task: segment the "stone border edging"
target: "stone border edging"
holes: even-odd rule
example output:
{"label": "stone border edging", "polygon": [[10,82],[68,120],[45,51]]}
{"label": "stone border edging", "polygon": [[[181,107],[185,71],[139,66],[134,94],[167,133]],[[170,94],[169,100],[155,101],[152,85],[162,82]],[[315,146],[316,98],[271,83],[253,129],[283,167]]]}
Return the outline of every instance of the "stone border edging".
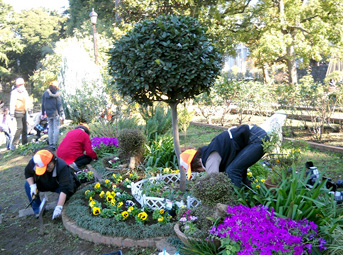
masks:
{"label": "stone border edging", "polygon": [[62,212],[62,219],[63,225],[68,231],[82,239],[88,241],[98,244],[102,244],[115,246],[120,247],[129,247],[127,248],[136,247],[140,247],[144,248],[149,247],[157,247],[157,243],[165,239],[164,237],[159,237],[143,239],[137,240],[124,237],[116,237],[101,235],[100,233],[82,228],[76,225],[76,223],[66,216],[65,209]]}
{"label": "stone border edging", "polygon": [[[327,145],[323,144],[301,140],[307,143],[310,147],[323,151],[329,151],[337,153],[343,154],[343,147],[334,146],[330,145]],[[192,125],[205,127],[222,130],[227,130],[228,128],[229,127],[219,126],[204,123],[196,122],[191,122]],[[297,139],[283,137],[285,138],[282,139],[289,141],[294,141]]]}

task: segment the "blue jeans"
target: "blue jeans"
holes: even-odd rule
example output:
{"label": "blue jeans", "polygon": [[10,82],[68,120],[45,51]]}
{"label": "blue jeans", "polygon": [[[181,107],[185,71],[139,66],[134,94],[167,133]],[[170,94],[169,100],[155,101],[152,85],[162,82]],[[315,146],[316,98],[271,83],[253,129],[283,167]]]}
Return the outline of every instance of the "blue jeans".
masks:
{"label": "blue jeans", "polygon": [[228,175],[232,181],[237,187],[241,188],[244,184],[250,186],[250,182],[247,176],[247,169],[261,159],[264,154],[263,148],[262,143],[263,145],[263,140],[269,140],[267,133],[261,128],[257,126],[253,126],[250,131],[249,141],[248,145],[244,147],[241,151],[239,151],[233,161],[229,163],[226,167],[225,171]]}
{"label": "blue jeans", "polygon": [[48,133],[49,145],[57,147],[56,146],[58,141],[59,133],[60,120],[60,116],[57,116],[53,117],[48,117]]}
{"label": "blue jeans", "polygon": [[[35,214],[38,214],[39,212],[39,207],[41,203],[41,200],[38,193],[36,196],[36,198],[32,203],[32,208]],[[27,196],[29,200],[30,203],[32,200],[32,198],[30,192],[30,186],[26,180],[25,185],[25,191]],[[59,188],[54,191],[55,192],[59,194],[61,192]]]}

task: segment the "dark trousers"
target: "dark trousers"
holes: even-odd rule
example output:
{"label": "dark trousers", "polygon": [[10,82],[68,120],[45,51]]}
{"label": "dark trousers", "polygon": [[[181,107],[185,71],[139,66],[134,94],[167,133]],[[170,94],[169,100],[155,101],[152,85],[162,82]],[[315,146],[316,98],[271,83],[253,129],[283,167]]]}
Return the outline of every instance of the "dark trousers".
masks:
{"label": "dark trousers", "polygon": [[253,126],[250,131],[249,141],[248,145],[244,147],[241,151],[239,151],[234,159],[231,163],[227,165],[225,171],[228,175],[232,181],[237,187],[241,188],[244,184],[250,186],[250,182],[247,176],[247,169],[261,159],[264,154],[263,145],[263,140],[269,140],[267,133],[261,128],[257,126]]}
{"label": "dark trousers", "polygon": [[19,112],[15,112],[15,116],[17,124],[17,128],[13,139],[13,145],[17,146],[19,143],[20,135],[22,135],[22,144],[26,144],[27,142],[27,120],[26,113]]}
{"label": "dark trousers", "polygon": [[79,157],[75,160],[75,164],[79,167],[85,166],[85,165],[89,164],[92,160],[93,159],[89,156],[87,155],[83,155]]}

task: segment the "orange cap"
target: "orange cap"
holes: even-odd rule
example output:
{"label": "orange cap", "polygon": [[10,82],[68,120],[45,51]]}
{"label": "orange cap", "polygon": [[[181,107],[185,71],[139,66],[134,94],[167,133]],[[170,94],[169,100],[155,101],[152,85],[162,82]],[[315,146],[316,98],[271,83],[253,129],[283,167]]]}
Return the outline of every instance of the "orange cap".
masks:
{"label": "orange cap", "polygon": [[46,150],[40,150],[33,156],[33,160],[35,164],[35,171],[36,175],[42,175],[46,172],[47,166],[51,161],[53,157],[53,155],[50,151]]}
{"label": "orange cap", "polygon": [[89,130],[89,127],[87,123],[81,123],[79,124],[85,127]]}
{"label": "orange cap", "polygon": [[197,151],[193,149],[189,149],[180,154],[180,164],[182,169],[187,172],[187,179],[190,180],[191,178],[191,163]]}

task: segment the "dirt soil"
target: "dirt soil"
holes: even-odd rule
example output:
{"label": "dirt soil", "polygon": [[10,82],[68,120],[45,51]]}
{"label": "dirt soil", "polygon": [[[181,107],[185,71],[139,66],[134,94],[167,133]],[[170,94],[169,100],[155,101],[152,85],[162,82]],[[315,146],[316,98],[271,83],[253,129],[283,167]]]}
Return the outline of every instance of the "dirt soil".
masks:
{"label": "dirt soil", "polygon": [[[26,208],[28,201],[24,189],[25,178],[24,175],[24,168],[32,156],[20,156],[6,157],[6,152],[2,151],[0,154],[0,241],[0,254],[11,255],[20,255],[18,254],[33,255],[47,254],[52,255],[74,255],[78,254],[95,255],[110,253],[121,249],[124,255],[153,255],[158,254],[159,250],[148,248],[125,248],[103,245],[98,245],[81,239],[68,232],[63,226],[61,219],[55,220],[51,220],[53,210],[48,210],[43,217],[44,229],[44,235],[39,234],[40,227],[39,222],[33,215],[19,217],[19,211]],[[48,195],[49,203],[56,199],[56,194]]]}

